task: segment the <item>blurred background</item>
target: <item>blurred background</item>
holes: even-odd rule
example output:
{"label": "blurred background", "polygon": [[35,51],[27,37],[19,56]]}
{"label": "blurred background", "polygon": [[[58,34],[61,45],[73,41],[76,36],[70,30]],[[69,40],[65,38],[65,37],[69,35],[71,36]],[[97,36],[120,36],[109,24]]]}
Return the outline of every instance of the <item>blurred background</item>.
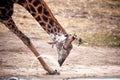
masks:
{"label": "blurred background", "polygon": [[[98,46],[119,46],[120,48],[120,0],[45,0],[55,16],[63,27],[65,28],[68,33],[76,34],[82,38],[84,43],[83,45]],[[39,25],[27,11],[22,7],[18,5],[15,5],[15,12],[13,16],[14,19],[17,25],[23,32],[31,35],[35,35],[41,38],[42,39],[48,39],[49,36],[41,29]],[[0,31],[5,31],[6,29],[1,23],[0,26]]]}

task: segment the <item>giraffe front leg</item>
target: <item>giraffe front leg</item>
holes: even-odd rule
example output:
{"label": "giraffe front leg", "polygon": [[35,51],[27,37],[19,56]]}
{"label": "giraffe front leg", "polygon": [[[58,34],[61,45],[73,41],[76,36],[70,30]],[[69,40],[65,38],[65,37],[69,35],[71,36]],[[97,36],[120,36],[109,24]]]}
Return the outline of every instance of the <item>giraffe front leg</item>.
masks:
{"label": "giraffe front leg", "polygon": [[33,52],[35,56],[39,58],[38,59],[39,61],[43,67],[48,73],[48,74],[52,75],[59,74],[59,72],[58,72],[55,70],[54,70],[47,65],[45,61],[44,61],[42,57],[39,57],[37,56],[41,56],[40,55],[31,42],[29,38],[20,31],[15,24],[11,17],[9,19],[2,21],[6,26],[6,28],[7,26],[9,30],[10,30],[19,37],[28,48]]}

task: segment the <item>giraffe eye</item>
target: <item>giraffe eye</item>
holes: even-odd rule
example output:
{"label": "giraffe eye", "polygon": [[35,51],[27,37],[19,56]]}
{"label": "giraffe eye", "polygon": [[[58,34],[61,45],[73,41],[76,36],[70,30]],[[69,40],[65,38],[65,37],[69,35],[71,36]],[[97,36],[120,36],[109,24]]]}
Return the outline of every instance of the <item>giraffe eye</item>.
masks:
{"label": "giraffe eye", "polygon": [[68,34],[65,34],[65,37],[68,37]]}

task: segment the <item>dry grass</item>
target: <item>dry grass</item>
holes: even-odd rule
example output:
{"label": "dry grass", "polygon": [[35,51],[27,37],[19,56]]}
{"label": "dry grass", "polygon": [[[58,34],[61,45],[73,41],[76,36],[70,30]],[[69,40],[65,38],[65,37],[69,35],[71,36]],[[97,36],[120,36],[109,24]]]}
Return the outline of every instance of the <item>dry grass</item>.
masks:
{"label": "dry grass", "polygon": [[[119,46],[120,44],[120,22],[119,24],[120,18],[120,1],[118,0],[83,0],[69,0],[65,1],[61,0],[60,4],[58,4],[58,2],[54,0],[51,0],[50,2],[49,0],[50,6],[53,10],[54,13],[63,26],[67,29],[68,32],[77,34],[78,35],[82,37],[85,43],[83,44],[88,45],[106,46]],[[56,9],[54,9],[54,6],[57,6]]]}
{"label": "dry grass", "polygon": [[[83,39],[84,43],[84,45],[88,45],[107,46],[120,46],[120,22],[119,24],[120,18],[120,1],[118,0],[64,0],[45,0],[48,4],[55,16],[63,27],[65,28],[68,33],[71,33],[79,35]],[[16,23],[20,30],[21,30],[26,34],[31,37],[32,36],[38,37],[41,39],[50,39],[48,35],[46,33],[32,17],[25,9],[20,6],[16,5],[15,6],[15,12],[13,16],[14,19]],[[7,29],[2,26],[4,25],[0,25],[0,30],[4,31]]]}

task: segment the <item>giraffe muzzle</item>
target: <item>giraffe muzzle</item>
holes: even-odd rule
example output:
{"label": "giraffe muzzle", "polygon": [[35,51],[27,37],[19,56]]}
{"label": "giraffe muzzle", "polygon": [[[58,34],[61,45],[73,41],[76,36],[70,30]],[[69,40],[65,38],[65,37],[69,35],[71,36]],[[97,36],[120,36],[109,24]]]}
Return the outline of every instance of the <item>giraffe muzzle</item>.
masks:
{"label": "giraffe muzzle", "polygon": [[62,58],[58,60],[59,65],[62,66],[63,62],[64,64],[65,58]]}

